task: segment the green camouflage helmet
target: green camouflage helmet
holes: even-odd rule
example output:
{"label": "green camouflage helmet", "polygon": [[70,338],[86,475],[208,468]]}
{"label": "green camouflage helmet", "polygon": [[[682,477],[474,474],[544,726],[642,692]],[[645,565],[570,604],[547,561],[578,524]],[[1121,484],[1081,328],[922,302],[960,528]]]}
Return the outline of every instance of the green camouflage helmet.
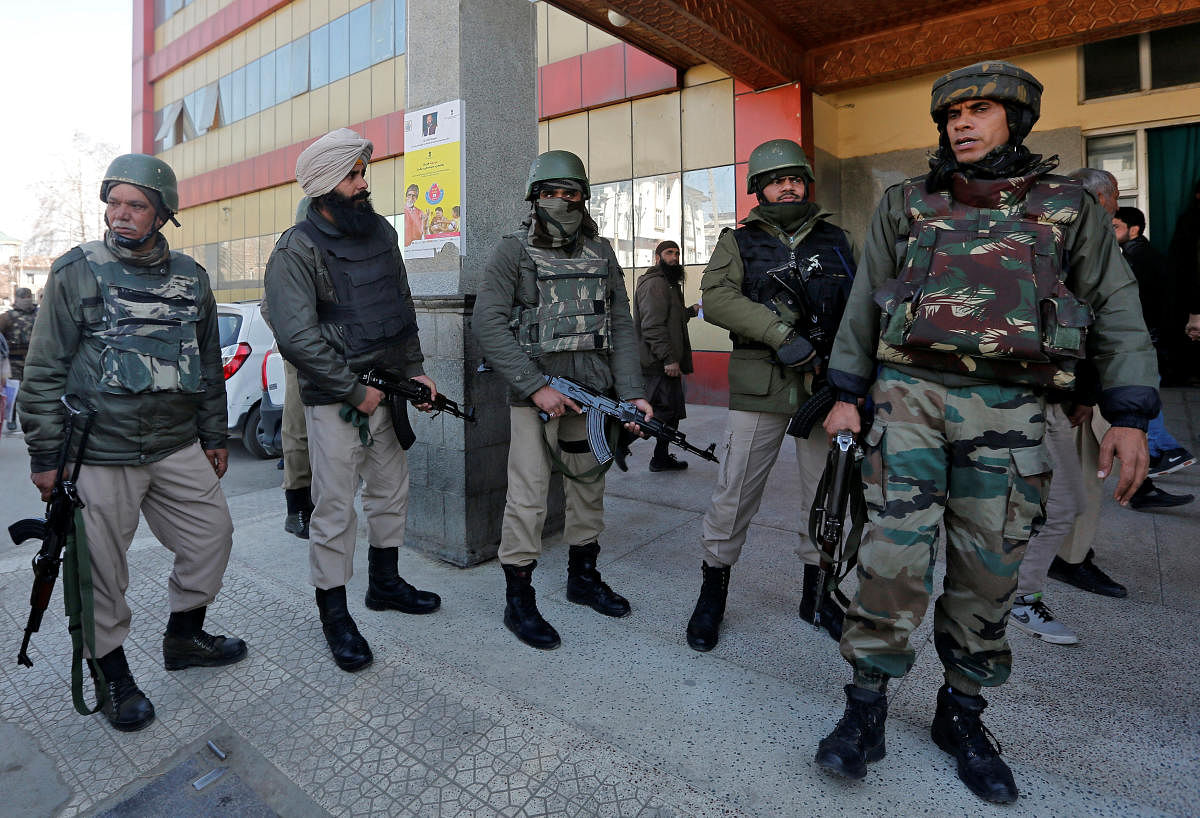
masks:
{"label": "green camouflage helmet", "polygon": [[535,183],[559,179],[575,180],[582,186],[584,199],[590,198],[590,188],[585,167],[581,159],[572,152],[561,150],[553,150],[540,154],[532,163],[527,181],[526,200],[531,201],[535,199],[534,189]]}
{"label": "green camouflage helmet", "polygon": [[756,185],[758,177],[772,172],[796,167],[807,184],[812,184],[813,178],[812,168],[802,147],[794,141],[786,139],[776,139],[762,143],[751,152],[748,162],[747,181],[747,194],[755,194],[758,190]]}
{"label": "green camouflage helmet", "polygon": [[171,167],[158,158],[143,154],[128,154],[117,157],[110,164],[101,183],[100,198],[102,202],[107,202],[108,192],[113,185],[127,183],[150,189],[158,193],[169,218],[178,210],[179,202],[176,176]]}
{"label": "green camouflage helmet", "polygon": [[1040,115],[1040,103],[1043,86],[1032,74],[1012,64],[999,61],[979,62],[944,74],[933,83],[930,113],[936,123],[944,121],[946,111],[952,104],[971,99],[988,99],[1019,104],[1031,109],[1035,123]]}

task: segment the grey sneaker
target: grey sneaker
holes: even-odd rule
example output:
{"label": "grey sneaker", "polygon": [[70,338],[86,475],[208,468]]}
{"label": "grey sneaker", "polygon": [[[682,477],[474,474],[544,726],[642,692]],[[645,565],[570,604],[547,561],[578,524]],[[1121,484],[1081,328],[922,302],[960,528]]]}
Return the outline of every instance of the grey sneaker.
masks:
{"label": "grey sneaker", "polygon": [[1016,597],[1012,609],[1009,622],[1018,629],[1034,637],[1053,644],[1066,645],[1078,644],[1078,639],[1075,633],[1056,618],[1042,600],[1042,593],[1036,593]]}

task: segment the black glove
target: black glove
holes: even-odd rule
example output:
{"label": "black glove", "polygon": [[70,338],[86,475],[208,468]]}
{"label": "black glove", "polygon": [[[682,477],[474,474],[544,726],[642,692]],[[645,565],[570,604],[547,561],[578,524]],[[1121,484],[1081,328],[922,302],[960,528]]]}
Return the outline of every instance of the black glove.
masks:
{"label": "black glove", "polygon": [[793,332],[775,353],[779,362],[785,366],[801,372],[811,371],[819,362],[819,358],[813,346],[806,337],[798,333]]}

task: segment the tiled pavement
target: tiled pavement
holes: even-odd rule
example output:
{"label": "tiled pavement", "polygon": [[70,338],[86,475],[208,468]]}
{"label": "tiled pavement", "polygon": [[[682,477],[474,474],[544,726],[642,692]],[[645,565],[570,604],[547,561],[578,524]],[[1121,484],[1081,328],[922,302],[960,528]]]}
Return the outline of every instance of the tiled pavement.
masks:
{"label": "tiled pavement", "polygon": [[[978,803],[954,778],[952,762],[927,740],[939,671],[927,621],[914,637],[920,650],[915,670],[892,688],[887,756],[857,785],[828,778],[810,764],[815,745],[839,715],[846,670],[834,646],[795,618],[799,569],[791,553],[797,513],[788,503],[796,479],[790,456],[782,459],[731,585],[730,605],[719,648],[705,656],[688,650],[681,635],[699,582],[697,532],[716,467],[696,462],[687,472],[654,476],[644,470],[649,444],[639,444],[629,474],[611,480],[601,563],[606,578],[635,604],[630,618],[611,621],[564,601],[565,548],[555,538],[534,575],[542,610],[563,635],[563,648],[547,654],[522,647],[499,623],[504,581],[495,562],[464,571],[405,552],[400,569],[413,582],[443,594],[443,611],[423,618],[364,610],[365,554],[361,547],[350,605],[376,656],[372,668],[354,675],[338,671],[327,655],[307,580],[306,548],[281,530],[281,494],[275,487],[231,498],[238,533],[224,591],[209,613],[210,630],[246,637],[251,657],[234,667],[166,673],[159,658],[169,554],[142,530],[130,553],[134,626],[127,648],[135,676],[155,704],[159,719],[143,733],[116,734],[99,717],[79,718],[69,703],[69,645],[57,596],[31,652],[36,666],[26,671],[0,655],[0,710],[5,721],[24,726],[53,762],[71,794],[60,814],[87,815],[155,779],[167,758],[218,728],[235,731],[321,808],[334,815],[836,815],[929,814],[1194,815],[1200,813],[1200,711],[1196,710],[1200,576],[1196,505],[1148,516],[1107,504],[1097,548],[1100,564],[1131,587],[1130,600],[1106,600],[1051,582],[1046,599],[1082,636],[1082,645],[1067,649],[1012,635],[1017,664],[1011,683],[991,694],[988,716],[1023,789],[1021,803],[1003,810]],[[0,552],[0,632],[19,634],[27,616],[28,553]],[[1167,391],[1169,425],[1182,441],[1200,432],[1200,392]],[[695,406],[685,427],[690,440],[708,443],[722,432],[722,410]],[[1200,467],[1161,481],[1167,489],[1200,491]]]}

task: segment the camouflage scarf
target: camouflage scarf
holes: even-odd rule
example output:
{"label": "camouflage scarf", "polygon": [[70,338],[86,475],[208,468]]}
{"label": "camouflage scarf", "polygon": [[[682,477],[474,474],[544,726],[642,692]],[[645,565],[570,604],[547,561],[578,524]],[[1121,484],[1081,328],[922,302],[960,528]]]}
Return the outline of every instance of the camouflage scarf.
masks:
{"label": "camouflage scarf", "polygon": [[121,263],[137,267],[152,267],[165,263],[169,257],[169,245],[162,233],[157,233],[143,245],[137,248],[127,248],[120,245],[116,240],[116,235],[112,230],[108,230],[105,235],[105,245]]}
{"label": "camouflage scarf", "polygon": [[569,248],[574,246],[581,232],[588,236],[595,236],[599,230],[582,202],[569,202],[563,199],[554,198],[534,202],[528,224],[528,233],[531,244],[538,247]]}

